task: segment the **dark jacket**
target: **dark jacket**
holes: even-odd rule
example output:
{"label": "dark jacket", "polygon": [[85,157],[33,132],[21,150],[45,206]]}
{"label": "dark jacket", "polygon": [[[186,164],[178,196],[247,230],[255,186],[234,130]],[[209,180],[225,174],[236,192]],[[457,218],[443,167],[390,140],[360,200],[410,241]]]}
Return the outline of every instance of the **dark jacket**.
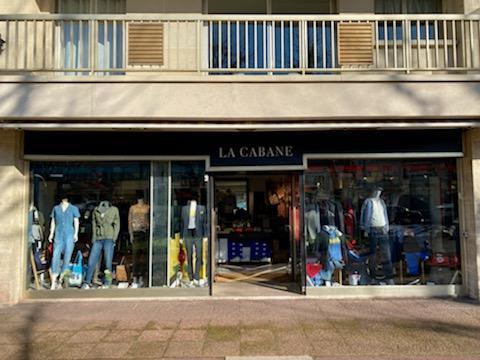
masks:
{"label": "dark jacket", "polygon": [[[202,237],[200,238],[208,237],[209,233],[207,223],[208,215],[205,206],[197,204],[195,219],[195,223],[196,237]],[[186,205],[182,207],[181,215],[180,228],[180,236],[183,240],[186,237],[189,223],[189,219],[190,201]]]}

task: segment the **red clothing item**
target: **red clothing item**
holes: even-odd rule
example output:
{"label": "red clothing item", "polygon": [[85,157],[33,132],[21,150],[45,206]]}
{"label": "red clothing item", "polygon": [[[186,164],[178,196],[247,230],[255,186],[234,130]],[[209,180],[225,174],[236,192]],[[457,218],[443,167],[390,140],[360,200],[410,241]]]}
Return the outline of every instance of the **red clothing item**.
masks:
{"label": "red clothing item", "polygon": [[306,268],[307,275],[311,278],[312,278],[318,274],[323,268],[324,267],[320,264],[314,263],[307,263]]}

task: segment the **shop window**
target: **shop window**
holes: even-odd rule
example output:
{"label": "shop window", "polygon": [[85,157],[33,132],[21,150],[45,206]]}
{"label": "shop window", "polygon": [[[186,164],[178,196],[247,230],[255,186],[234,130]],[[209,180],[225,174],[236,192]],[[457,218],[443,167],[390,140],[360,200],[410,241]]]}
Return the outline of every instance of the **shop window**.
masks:
{"label": "shop window", "polygon": [[439,160],[418,160],[364,161],[360,160],[342,161],[311,161],[305,177],[305,233],[307,248],[307,287],[351,285],[433,285],[461,283],[460,249],[457,192],[456,163],[454,159]]}
{"label": "shop window", "polygon": [[171,232],[170,236],[168,278],[170,287],[208,287],[208,240],[209,236],[207,194],[205,178],[205,162],[198,162],[172,162],[170,171],[171,177],[171,203],[170,224]]}
{"label": "shop window", "polygon": [[[31,201],[28,216],[28,239],[29,243],[28,270],[28,288],[34,290],[59,290],[63,288],[140,288],[168,286],[173,287],[204,287],[208,285],[207,268],[208,224],[207,199],[204,162],[164,162],[144,162],[44,162],[31,164]],[[193,214],[191,205],[192,200],[197,200]],[[192,213],[196,221],[190,223]]]}

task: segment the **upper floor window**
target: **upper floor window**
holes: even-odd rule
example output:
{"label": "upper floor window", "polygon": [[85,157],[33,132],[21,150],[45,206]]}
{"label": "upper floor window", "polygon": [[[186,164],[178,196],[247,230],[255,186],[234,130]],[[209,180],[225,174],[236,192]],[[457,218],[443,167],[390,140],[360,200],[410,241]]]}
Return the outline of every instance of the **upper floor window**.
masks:
{"label": "upper floor window", "polygon": [[206,0],[207,8],[207,13],[212,14],[328,14],[336,12],[336,0],[250,0],[244,0],[240,1],[234,0]]}
{"label": "upper floor window", "polygon": [[442,0],[375,0],[375,13],[380,14],[419,14],[438,13],[442,13]]}
{"label": "upper floor window", "polygon": [[71,13],[76,14],[124,14],[126,11],[126,0],[57,0],[56,12],[59,13],[67,14]]}

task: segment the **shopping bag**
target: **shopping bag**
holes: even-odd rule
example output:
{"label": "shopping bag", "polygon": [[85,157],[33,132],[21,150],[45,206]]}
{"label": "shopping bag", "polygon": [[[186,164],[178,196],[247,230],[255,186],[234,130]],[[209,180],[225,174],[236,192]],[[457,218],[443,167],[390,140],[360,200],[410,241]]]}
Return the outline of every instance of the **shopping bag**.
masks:
{"label": "shopping bag", "polygon": [[116,280],[119,282],[124,282],[128,281],[127,271],[126,270],[126,266],[124,265],[125,257],[122,257],[120,264],[116,266]]}
{"label": "shopping bag", "polygon": [[70,276],[68,280],[69,286],[80,286],[82,285],[83,277],[83,260],[81,251],[78,251],[75,260],[75,262],[70,264]]}

